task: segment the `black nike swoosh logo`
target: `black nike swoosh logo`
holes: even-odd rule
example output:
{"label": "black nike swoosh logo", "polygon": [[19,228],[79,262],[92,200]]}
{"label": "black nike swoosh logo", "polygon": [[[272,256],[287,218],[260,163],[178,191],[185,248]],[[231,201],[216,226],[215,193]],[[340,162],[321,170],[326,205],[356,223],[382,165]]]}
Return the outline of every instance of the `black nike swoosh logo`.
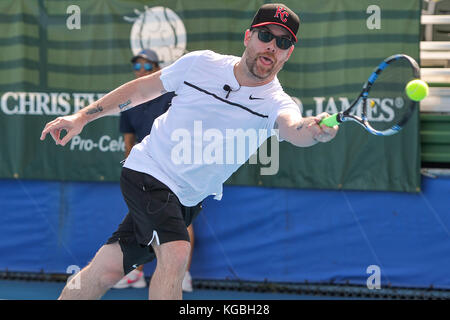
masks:
{"label": "black nike swoosh logo", "polygon": [[251,95],[249,97],[250,100],[264,100],[264,98],[254,97]]}

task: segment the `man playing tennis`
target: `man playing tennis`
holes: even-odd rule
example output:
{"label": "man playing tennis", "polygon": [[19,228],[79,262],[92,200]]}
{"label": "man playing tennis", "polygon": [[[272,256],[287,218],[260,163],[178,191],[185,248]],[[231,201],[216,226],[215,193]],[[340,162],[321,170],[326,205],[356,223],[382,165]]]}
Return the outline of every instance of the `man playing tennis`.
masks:
{"label": "man playing tennis", "polygon": [[[259,9],[244,36],[245,51],[241,57],[220,55],[211,51],[198,51],[187,54],[171,65],[151,75],[133,80],[119,87],[92,104],[72,115],[58,118],[46,124],[41,136],[42,141],[49,132],[57,144],[64,146],[71,138],[80,133],[86,124],[100,117],[122,111],[124,105],[132,107],[157,97],[163,93],[173,91],[177,94],[172,101],[172,107],[155,121],[150,135],[133,148],[124,165],[120,181],[122,193],[129,208],[129,214],[106,244],[100,248],[93,260],[71,280],[81,284],[78,290],[66,285],[59,299],[98,299],[119,280],[134,267],[157,258],[157,265],[150,284],[149,299],[180,299],[182,295],[181,283],[184,275],[189,253],[189,237],[186,228],[199,212],[198,204],[209,195],[221,196],[223,184],[242,163],[205,163],[201,161],[180,162],[173,150],[179,142],[173,133],[180,129],[194,135],[195,127],[201,124],[202,129],[222,133],[230,129],[278,130],[277,137],[300,147],[306,147],[333,139],[337,133],[338,127],[328,128],[317,124],[329,114],[324,113],[314,117],[302,118],[299,108],[283,90],[277,78],[277,74],[292,54],[299,25],[299,17],[283,4],[266,4]],[[222,140],[214,140],[219,144],[226,144],[225,134],[221,134]],[[248,154],[252,155],[259,146],[252,146]],[[60,135],[63,130],[67,133],[62,139]],[[197,147],[193,138],[193,149]]]}

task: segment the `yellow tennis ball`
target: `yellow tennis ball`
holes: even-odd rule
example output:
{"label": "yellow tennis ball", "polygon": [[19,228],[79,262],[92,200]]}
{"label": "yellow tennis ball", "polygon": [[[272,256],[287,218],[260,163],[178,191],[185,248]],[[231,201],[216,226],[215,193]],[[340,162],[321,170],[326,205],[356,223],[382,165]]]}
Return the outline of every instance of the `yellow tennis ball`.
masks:
{"label": "yellow tennis ball", "polygon": [[429,90],[427,83],[419,79],[416,79],[409,82],[408,83],[405,88],[407,96],[412,100],[415,101],[420,101],[424,99],[428,94]]}

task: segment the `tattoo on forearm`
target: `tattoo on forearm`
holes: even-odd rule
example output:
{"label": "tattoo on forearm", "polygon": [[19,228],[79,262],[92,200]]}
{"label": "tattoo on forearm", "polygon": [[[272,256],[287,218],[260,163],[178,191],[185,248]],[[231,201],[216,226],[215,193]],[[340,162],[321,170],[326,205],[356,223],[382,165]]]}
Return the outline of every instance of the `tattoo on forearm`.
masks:
{"label": "tattoo on forearm", "polygon": [[131,104],[131,100],[129,100],[121,104],[118,105],[120,106],[118,106],[121,111],[123,111],[127,109],[126,107],[130,104]]}
{"label": "tattoo on forearm", "polygon": [[302,121],[297,127],[297,128],[295,129],[300,130],[302,129],[304,125]]}
{"label": "tattoo on forearm", "polygon": [[92,109],[87,110],[86,114],[89,115],[97,113],[103,111],[103,107],[97,104],[98,105],[94,108],[90,108]]}

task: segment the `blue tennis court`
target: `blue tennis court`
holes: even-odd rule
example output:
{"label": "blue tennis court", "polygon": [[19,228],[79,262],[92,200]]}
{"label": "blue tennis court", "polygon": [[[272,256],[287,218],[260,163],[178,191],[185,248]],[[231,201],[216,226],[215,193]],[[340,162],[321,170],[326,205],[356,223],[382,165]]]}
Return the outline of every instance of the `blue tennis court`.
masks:
{"label": "blue tennis court", "polygon": [[[56,300],[64,286],[63,282],[24,281],[19,280],[0,280],[0,299],[11,300]],[[199,289],[189,293],[183,292],[183,300],[302,300],[343,299],[341,298],[326,296],[304,295],[293,294],[271,293],[248,292],[225,290],[211,290]],[[102,299],[105,300],[148,300],[148,288],[137,289],[133,288],[127,288],[125,289],[112,289],[108,291]]]}

